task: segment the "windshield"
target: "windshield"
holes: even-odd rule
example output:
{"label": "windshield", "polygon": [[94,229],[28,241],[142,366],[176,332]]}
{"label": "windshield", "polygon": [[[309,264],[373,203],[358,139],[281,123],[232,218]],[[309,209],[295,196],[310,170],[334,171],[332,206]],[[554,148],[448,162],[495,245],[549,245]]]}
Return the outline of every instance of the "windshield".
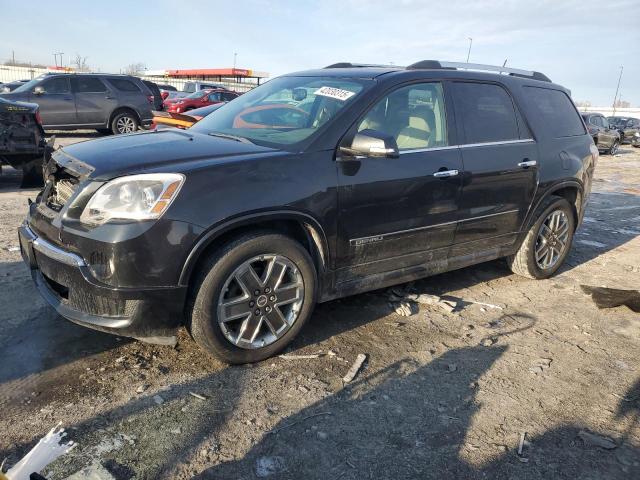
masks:
{"label": "windshield", "polygon": [[205,95],[209,93],[209,91],[201,90],[199,90],[185,97],[186,98],[195,99],[200,98]]}
{"label": "windshield", "polygon": [[29,92],[43,80],[44,76],[39,76],[20,86],[13,90],[14,93],[27,92]]}
{"label": "windshield", "polygon": [[371,81],[352,79],[313,77],[279,77],[240,96],[196,124],[192,129],[204,133],[220,133],[248,139],[254,143],[276,147],[282,147],[300,142],[308,138],[336,116],[339,111],[354,100],[357,96]]}

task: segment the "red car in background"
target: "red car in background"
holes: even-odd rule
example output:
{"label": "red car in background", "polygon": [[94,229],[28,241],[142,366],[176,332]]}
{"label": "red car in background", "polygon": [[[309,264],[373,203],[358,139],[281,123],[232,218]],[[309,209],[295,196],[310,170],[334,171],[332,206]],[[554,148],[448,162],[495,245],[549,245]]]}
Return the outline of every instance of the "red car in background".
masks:
{"label": "red car in background", "polygon": [[240,95],[230,90],[222,89],[205,89],[193,93],[183,98],[170,98],[164,101],[164,110],[168,112],[179,113],[185,112],[194,109],[218,103],[231,101]]}

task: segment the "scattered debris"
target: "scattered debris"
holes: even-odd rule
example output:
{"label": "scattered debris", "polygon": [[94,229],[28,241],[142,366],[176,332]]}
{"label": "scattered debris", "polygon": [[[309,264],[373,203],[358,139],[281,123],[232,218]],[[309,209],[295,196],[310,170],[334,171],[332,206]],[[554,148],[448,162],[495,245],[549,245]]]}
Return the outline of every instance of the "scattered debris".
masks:
{"label": "scattered debris", "polygon": [[53,427],[27,454],[6,473],[6,477],[13,480],[17,480],[28,479],[31,472],[40,472],[49,464],[61,456],[72,450],[75,446],[74,442],[65,443],[61,443],[66,434],[60,423]]}
{"label": "scattered debris", "polygon": [[549,368],[551,364],[552,360],[551,358],[538,358],[534,363],[529,369],[530,372],[537,374],[543,373],[543,371]]}
{"label": "scattered debris", "polygon": [[583,430],[581,430],[577,435],[587,444],[610,450],[611,449],[615,449],[617,446],[614,440],[608,437],[603,436],[596,434]]}
{"label": "scattered debris", "polygon": [[503,307],[496,305],[488,303],[474,301],[472,300],[466,300],[465,298],[464,302],[467,303],[478,305],[492,309],[503,310]]}
{"label": "scattered debris", "polygon": [[16,246],[14,246],[6,248],[7,251],[12,252],[16,252],[20,250],[20,247]]}
{"label": "scattered debris", "polygon": [[143,384],[144,385],[141,385],[136,389],[136,393],[141,394],[145,392],[147,390],[148,386]]}
{"label": "scattered debris", "polygon": [[159,405],[163,404],[165,400],[164,399],[163,397],[159,395],[155,395],[154,397],[153,395],[153,401],[158,405]]}
{"label": "scattered debris", "polygon": [[591,296],[592,299],[599,309],[612,308],[624,305],[631,309],[632,311],[640,313],[640,290],[629,290],[600,287],[595,287],[584,285],[580,285],[583,292]]}
{"label": "scattered debris", "polygon": [[442,299],[436,304],[439,306],[448,313],[452,313],[456,308],[457,306],[457,302],[448,300],[442,300]]}
{"label": "scattered debris", "polygon": [[323,354],[321,353],[317,353],[315,354],[306,354],[302,355],[286,354],[279,355],[279,359],[280,358],[287,360],[295,360],[314,359],[323,356]]}
{"label": "scattered debris", "polygon": [[423,305],[436,305],[441,299],[438,295],[425,294],[409,296],[407,298],[416,302]]}
{"label": "scattered debris", "polygon": [[275,434],[287,428],[289,428],[298,424],[308,419],[320,416],[328,415],[332,415],[332,412],[319,412],[305,417],[299,420],[283,426],[279,428],[267,432],[267,435],[271,434]]}
{"label": "scattered debris", "polygon": [[356,359],[347,373],[343,378],[343,383],[348,383],[352,381],[356,376],[367,358],[366,354],[358,354]]}
{"label": "scattered debris", "polygon": [[497,342],[497,339],[490,337],[491,338],[486,338],[481,341],[481,345],[486,347],[490,347],[491,346]]}
{"label": "scattered debris", "polygon": [[268,457],[264,456],[257,459],[256,464],[256,477],[262,478],[270,476],[278,473],[285,470],[285,465],[284,458],[278,456]]}
{"label": "scattered debris", "polygon": [[189,394],[194,397],[198,399],[203,401],[208,399],[206,397],[200,394],[190,391]]}
{"label": "scattered debris", "polygon": [[392,308],[394,308],[395,313],[401,316],[406,317],[411,316],[417,314],[419,310],[416,304],[412,302],[403,301],[395,304],[392,304]]}
{"label": "scattered debris", "polygon": [[118,357],[115,361],[116,364],[119,364],[125,361],[125,356],[120,356],[122,357]]}
{"label": "scattered debris", "polygon": [[522,432],[520,435],[519,443],[518,447],[517,452],[519,456],[522,456],[524,443],[525,442],[526,432]]}

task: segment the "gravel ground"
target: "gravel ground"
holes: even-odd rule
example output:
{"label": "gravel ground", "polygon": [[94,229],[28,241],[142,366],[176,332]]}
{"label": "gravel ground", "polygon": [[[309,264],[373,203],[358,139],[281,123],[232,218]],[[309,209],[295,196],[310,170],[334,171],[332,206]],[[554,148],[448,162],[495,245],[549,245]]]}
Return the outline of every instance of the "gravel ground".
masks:
{"label": "gravel ground", "polygon": [[[228,367],[202,354],[184,331],[176,348],[153,346],[84,329],[60,318],[40,300],[17,250],[16,230],[35,191],[18,189],[19,175],[5,168],[0,180],[0,306],[0,457],[13,464],[60,420],[79,446],[47,469],[51,479],[61,479],[87,466],[119,479],[195,478],[354,479],[406,478],[589,479],[640,479],[640,315],[624,307],[599,311],[579,285],[640,288],[640,150],[626,146],[616,157],[601,156],[587,213],[565,267],[553,278],[539,282],[512,275],[501,260],[400,286],[395,293],[433,293],[458,303],[453,313],[435,305],[412,305],[414,316],[398,316],[389,305],[389,291],[374,292],[320,305],[307,327],[286,353],[314,358],[274,358],[255,365]],[[354,380],[345,384],[342,379],[360,353],[368,357]],[[57,143],[71,143],[80,139],[63,133]]]}

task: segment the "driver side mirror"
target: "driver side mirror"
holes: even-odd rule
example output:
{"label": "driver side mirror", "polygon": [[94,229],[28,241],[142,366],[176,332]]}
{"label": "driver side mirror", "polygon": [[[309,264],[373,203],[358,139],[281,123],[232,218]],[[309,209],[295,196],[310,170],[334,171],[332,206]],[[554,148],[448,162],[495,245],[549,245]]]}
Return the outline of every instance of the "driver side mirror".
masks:
{"label": "driver side mirror", "polygon": [[41,86],[36,86],[33,91],[34,94],[37,95],[41,95],[45,93],[45,91],[43,87]]}
{"label": "driver side mirror", "polygon": [[376,130],[367,129],[357,133],[354,137],[350,146],[340,146],[339,151],[347,156],[354,157],[361,156],[379,158],[399,158],[399,149],[395,137]]}

